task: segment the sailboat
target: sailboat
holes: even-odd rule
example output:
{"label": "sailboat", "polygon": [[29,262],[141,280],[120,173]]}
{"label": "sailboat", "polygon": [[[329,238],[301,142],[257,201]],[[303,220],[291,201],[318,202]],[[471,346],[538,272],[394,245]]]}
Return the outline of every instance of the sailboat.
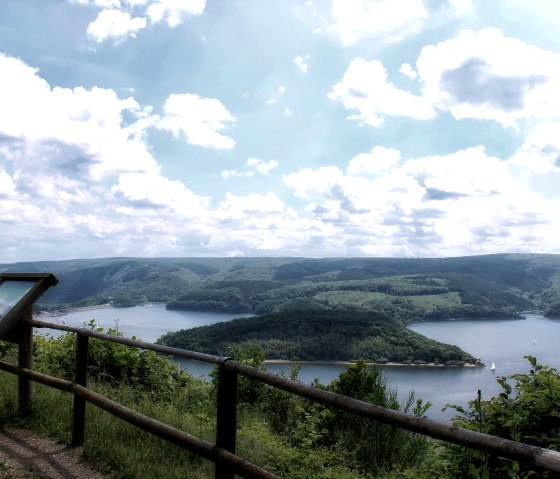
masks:
{"label": "sailboat", "polygon": [[494,362],[493,362],[490,369],[491,369],[492,372],[495,372],[496,367]]}

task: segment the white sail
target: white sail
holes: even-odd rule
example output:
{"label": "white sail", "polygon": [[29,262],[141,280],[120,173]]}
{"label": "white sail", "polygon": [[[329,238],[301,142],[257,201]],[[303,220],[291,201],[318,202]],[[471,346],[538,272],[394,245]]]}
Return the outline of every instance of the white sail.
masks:
{"label": "white sail", "polygon": [[494,362],[493,361],[491,368],[492,371],[495,371],[496,367]]}

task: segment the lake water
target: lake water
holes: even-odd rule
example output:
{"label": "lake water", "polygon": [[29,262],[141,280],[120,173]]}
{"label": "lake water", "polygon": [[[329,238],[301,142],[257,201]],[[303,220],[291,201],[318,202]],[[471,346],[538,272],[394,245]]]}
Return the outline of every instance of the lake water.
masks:
{"label": "lake water", "polygon": [[147,304],[149,305],[122,308],[116,307],[106,307],[74,311],[62,316],[44,316],[40,319],[46,321],[80,327],[94,318],[97,325],[107,329],[116,327],[127,337],[135,336],[143,341],[154,342],[161,336],[168,332],[227,321],[234,318],[255,316],[251,314],[238,314],[167,310],[164,304]]}
{"label": "lake water", "polygon": [[[404,399],[412,389],[417,397],[433,403],[427,415],[433,419],[448,420],[453,414],[452,410],[441,411],[447,403],[467,406],[468,401],[475,398],[479,388],[483,397],[488,399],[501,391],[495,377],[529,371],[528,362],[522,357],[529,354],[537,357],[540,362],[560,369],[560,320],[549,319],[537,314],[527,314],[525,320],[454,320],[425,322],[411,325],[410,329],[433,339],[458,346],[479,358],[486,364],[487,368],[456,368],[411,366],[393,367],[381,367],[389,386],[398,389],[400,397]],[[92,319],[105,328],[114,327],[117,321],[119,330],[129,337],[134,335],[145,341],[152,342],[166,332],[220,322],[247,315],[166,310],[164,305],[155,304],[128,308],[107,308],[74,312],[58,317],[45,317],[45,321],[58,322],[79,326]],[[302,364],[300,378],[303,383],[310,384],[316,377],[325,384],[336,378],[346,369],[345,365],[318,363]],[[211,365],[193,361],[181,361],[182,365],[193,375],[204,377],[213,369]],[[268,364],[268,369],[272,372],[289,371],[290,366],[285,364]],[[493,361],[497,365],[494,373],[489,369]]]}

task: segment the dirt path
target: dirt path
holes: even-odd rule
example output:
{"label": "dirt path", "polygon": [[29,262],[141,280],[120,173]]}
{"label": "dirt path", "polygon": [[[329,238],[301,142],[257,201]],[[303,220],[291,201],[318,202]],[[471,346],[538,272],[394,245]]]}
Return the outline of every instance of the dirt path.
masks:
{"label": "dirt path", "polygon": [[71,448],[52,439],[35,436],[27,430],[8,427],[4,428],[0,427],[0,479],[30,479],[41,478],[64,479],[104,479],[108,477],[96,472],[87,464],[80,461],[80,449]]}

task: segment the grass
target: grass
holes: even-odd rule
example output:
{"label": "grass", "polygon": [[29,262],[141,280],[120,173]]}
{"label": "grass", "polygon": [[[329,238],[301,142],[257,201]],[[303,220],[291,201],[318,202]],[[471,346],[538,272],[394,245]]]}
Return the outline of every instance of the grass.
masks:
{"label": "grass", "polygon": [[[84,459],[89,460],[102,472],[111,473],[111,477],[118,479],[141,477],[179,479],[184,477],[195,479],[213,477],[213,464],[180,448],[147,433],[88,403],[86,411],[86,442],[83,453]],[[0,423],[25,427],[39,434],[55,438],[65,443],[71,442],[72,403],[73,399],[71,395],[39,384],[34,384],[32,414],[26,419],[18,419],[17,392],[17,377],[0,371]],[[134,394],[127,388],[112,390],[106,387],[97,385],[94,389],[141,413],[208,440],[214,440],[213,422],[207,417],[181,410],[181,400],[177,405],[173,404],[154,402],[148,394]]]}

